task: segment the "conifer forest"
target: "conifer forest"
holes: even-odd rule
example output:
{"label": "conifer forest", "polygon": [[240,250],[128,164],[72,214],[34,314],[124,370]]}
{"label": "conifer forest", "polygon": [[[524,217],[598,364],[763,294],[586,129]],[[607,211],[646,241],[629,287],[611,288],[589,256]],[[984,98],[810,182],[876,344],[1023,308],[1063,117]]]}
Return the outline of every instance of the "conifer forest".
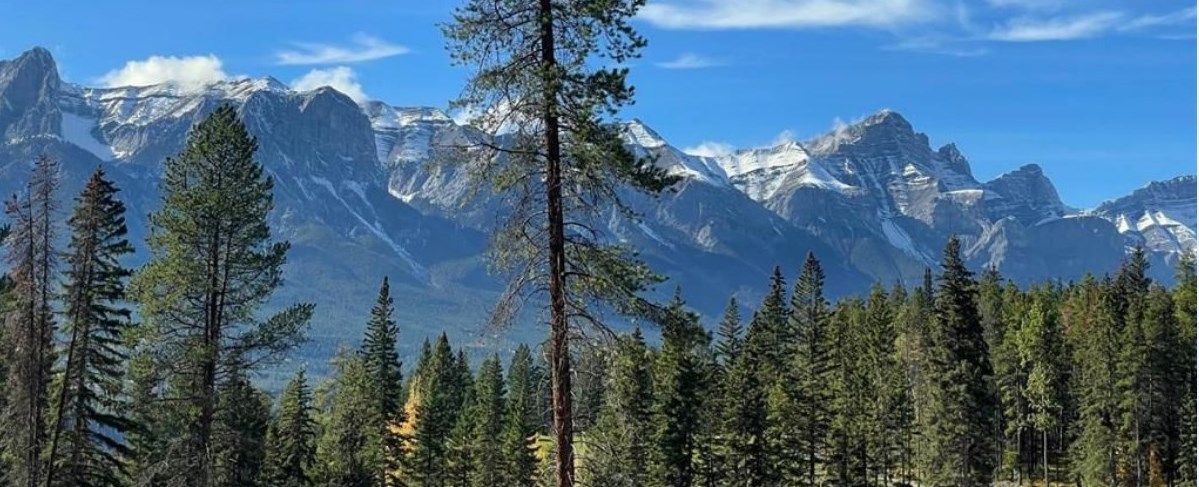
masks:
{"label": "conifer forest", "polygon": [[[2,225],[4,272],[0,285],[0,487],[921,487],[1032,486],[1179,487],[1196,485],[1196,262],[1182,258],[1168,287],[1149,278],[1149,261],[1141,249],[1131,252],[1115,273],[1020,286],[993,269],[971,271],[958,237],[947,239],[938,267],[926,269],[922,283],[878,283],[863,293],[831,299],[819,255],[807,251],[801,269],[775,269],[761,301],[729,297],[724,316],[705,319],[680,297],[653,301],[651,289],[674,286],[627,249],[608,240],[592,224],[613,214],[635,219],[626,195],[668,193],[678,179],[625,148],[613,116],[634,100],[626,66],[647,42],[629,23],[645,0],[464,1],[442,30],[453,62],[473,73],[455,104],[482,108],[474,124],[497,134],[459,152],[470,184],[499,198],[508,218],[496,227],[491,242],[495,271],[509,282],[488,325],[501,329],[514,320],[543,319],[544,340],[481,356],[446,338],[401,336],[388,277],[380,274],[373,308],[360,310],[366,334],[328,359],[333,373],[319,378],[301,369],[281,388],[267,388],[257,379],[303,344],[315,305],[274,301],[275,290],[304,283],[282,278],[290,246],[271,232],[274,181],[254,156],[258,146],[234,105],[220,106],[192,128],[184,149],[162,161],[159,200],[144,241],[131,242],[121,188],[98,166],[79,194],[61,194],[58,162],[48,155],[31,160],[26,190],[5,200]],[[419,339],[420,357],[402,362],[397,343]]]}

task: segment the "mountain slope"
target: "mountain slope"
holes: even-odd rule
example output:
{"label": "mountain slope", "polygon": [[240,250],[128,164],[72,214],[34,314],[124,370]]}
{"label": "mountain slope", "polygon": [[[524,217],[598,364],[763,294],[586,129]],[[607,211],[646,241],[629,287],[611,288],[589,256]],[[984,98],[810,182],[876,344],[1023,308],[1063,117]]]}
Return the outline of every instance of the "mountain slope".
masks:
{"label": "mountain slope", "polygon": [[[300,93],[271,78],[230,80],[192,91],[168,84],[141,87],[89,88],[62,81],[49,51],[35,49],[0,64],[0,193],[19,192],[32,161],[43,152],[62,161],[65,202],[98,164],[106,164],[129,206],[133,240],[140,242],[146,233],[145,216],[158,207],[158,182],[163,161],[183,148],[189,128],[220,104],[234,103],[259,144],[258,158],[275,182],[276,207],[271,219],[277,235],[293,243],[280,301],[303,299],[319,304],[310,350],[323,356],[340,342],[356,340],[379,279],[390,275],[408,352],[425,336],[445,328],[459,341],[489,348],[510,340],[537,340],[533,315],[520,328],[500,335],[481,326],[502,285],[487,272],[487,234],[502,216],[500,201],[486,194],[472,195],[463,156],[481,135],[433,107],[396,107],[374,101],[359,105],[330,87]],[[899,113],[883,111],[810,140],[742,150],[716,158],[685,154],[639,119],[623,125],[628,147],[683,179],[673,190],[655,197],[627,191],[626,200],[642,217],[630,222],[610,211],[597,226],[610,241],[630,245],[670,280],[657,291],[663,295],[679,284],[691,303],[710,317],[720,312],[730,291],[750,305],[759,299],[774,265],[793,275],[809,250],[823,260],[831,295],[863,291],[873,281],[916,281],[926,266],[936,266],[945,238],[960,235],[972,267],[996,266],[1007,276],[1021,282],[1111,271],[1132,245],[1147,245],[1162,276],[1169,276],[1168,264],[1195,245],[1195,181],[1192,176],[1154,184],[1083,213],[1067,208],[1039,167],[1028,165],[984,183],[975,179],[967,160],[953,144],[934,149]]]}

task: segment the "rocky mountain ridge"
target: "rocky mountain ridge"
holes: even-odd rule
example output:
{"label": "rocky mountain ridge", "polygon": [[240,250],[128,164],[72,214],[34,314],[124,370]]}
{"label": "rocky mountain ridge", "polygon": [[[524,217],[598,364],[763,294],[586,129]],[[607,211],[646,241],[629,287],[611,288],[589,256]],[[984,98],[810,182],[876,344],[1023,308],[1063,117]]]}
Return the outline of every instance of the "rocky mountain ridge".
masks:
{"label": "rocky mountain ridge", "polygon": [[[487,271],[486,234],[498,216],[486,197],[463,204],[470,186],[452,149],[470,144],[479,134],[434,107],[394,107],[374,100],[360,105],[330,87],[299,93],[272,78],[232,80],[189,91],[171,85],[93,89],[62,81],[50,52],[37,48],[0,64],[0,193],[19,191],[32,159],[44,152],[63,161],[64,195],[75,191],[94,167],[103,163],[124,190],[135,240],[144,235],[145,215],[157,206],[160,164],[183,146],[189,127],[221,103],[234,103],[261,146],[257,156],[276,182],[275,232],[294,243],[284,298],[316,301],[322,310],[314,338],[331,343],[356,336],[359,323],[379,278],[391,275],[402,321],[424,331],[450,328],[480,339],[494,334],[478,326],[501,286]],[[1158,277],[1169,278],[1172,262],[1195,246],[1195,180],[1193,175],[1156,183],[1083,212],[1066,207],[1039,166],[1027,165],[988,181],[977,181],[965,156],[952,143],[935,149],[900,113],[885,110],[811,140],[743,150],[716,157],[700,157],[677,149],[640,119],[624,122],[629,147],[683,177],[676,189],[656,198],[629,193],[630,204],[644,216],[637,223],[611,217],[605,229],[609,238],[632,245],[705,313],[717,314],[731,291],[751,303],[758,299],[771,269],[777,264],[793,274],[809,249],[822,258],[832,295],[863,291],[872,281],[912,281],[937,260],[946,237],[959,234],[973,267],[996,266],[1007,277],[1023,282],[1111,271],[1132,246],[1145,245],[1151,252]]]}

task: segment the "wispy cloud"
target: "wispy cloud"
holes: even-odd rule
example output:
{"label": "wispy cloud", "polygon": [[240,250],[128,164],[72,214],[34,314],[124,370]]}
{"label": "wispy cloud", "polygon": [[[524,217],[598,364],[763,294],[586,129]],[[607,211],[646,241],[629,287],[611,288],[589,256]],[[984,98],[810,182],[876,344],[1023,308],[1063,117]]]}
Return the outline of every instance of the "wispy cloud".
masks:
{"label": "wispy cloud", "polygon": [[706,29],[807,28],[855,26],[885,27],[931,19],[934,10],[928,0],[665,0],[647,5],[641,9],[640,18],[656,26],[671,29]]}
{"label": "wispy cloud", "polygon": [[987,0],[987,4],[995,7],[1004,8],[1014,8],[1030,10],[1056,10],[1062,8],[1065,4],[1067,0]]}
{"label": "wispy cloud", "polygon": [[914,52],[959,57],[972,57],[981,56],[990,52],[987,48],[959,39],[949,39],[921,37],[902,40],[893,44],[883,46],[882,50]]}
{"label": "wispy cloud", "polygon": [[727,143],[712,141],[704,141],[696,145],[684,148],[683,152],[691,155],[705,157],[719,157],[729,155],[736,151],[735,147]]}
{"label": "wispy cloud", "polygon": [[995,28],[987,37],[992,40],[1010,42],[1056,41],[1092,38],[1114,29],[1125,19],[1125,15],[1119,12],[1104,11],[1074,16],[1045,18],[1021,17],[1010,20],[1004,25]]}
{"label": "wispy cloud", "polygon": [[1060,41],[1092,38],[1110,34],[1138,32],[1172,26],[1187,25],[1191,28],[1196,17],[1196,8],[1192,7],[1162,14],[1148,14],[1134,15],[1127,12],[1113,11],[1102,11],[1070,16],[1042,17],[1020,17],[1013,19],[991,31],[987,38],[992,40],[1014,42]]}
{"label": "wispy cloud", "polygon": [[100,83],[108,87],[141,86],[170,83],[187,90],[199,89],[209,84],[223,80],[229,77],[223,70],[221,60],[212,54],[204,56],[188,56],[184,57],[166,56],[152,56],[144,60],[129,61],[121,68],[110,71],[99,78]]}
{"label": "wispy cloud", "polygon": [[1196,18],[1197,8],[1191,7],[1163,14],[1148,14],[1133,18],[1121,25],[1119,29],[1123,31],[1134,31],[1144,29],[1160,27],[1185,25],[1190,28],[1194,28],[1194,22]]}
{"label": "wispy cloud", "polygon": [[402,45],[396,44],[365,34],[358,34],[352,38],[352,45],[339,45],[315,43],[294,43],[294,49],[280,51],[276,53],[276,63],[282,65],[310,65],[355,63],[385,58],[410,53],[410,49]]}
{"label": "wispy cloud", "polygon": [[685,53],[672,60],[668,61],[655,63],[656,66],[665,69],[696,69],[721,66],[722,62],[693,53]]}
{"label": "wispy cloud", "polygon": [[366,102],[368,98],[357,78],[356,74],[350,67],[340,66],[328,69],[314,69],[290,83],[291,87],[298,91],[307,91],[327,86],[332,88],[346,95],[358,103]]}

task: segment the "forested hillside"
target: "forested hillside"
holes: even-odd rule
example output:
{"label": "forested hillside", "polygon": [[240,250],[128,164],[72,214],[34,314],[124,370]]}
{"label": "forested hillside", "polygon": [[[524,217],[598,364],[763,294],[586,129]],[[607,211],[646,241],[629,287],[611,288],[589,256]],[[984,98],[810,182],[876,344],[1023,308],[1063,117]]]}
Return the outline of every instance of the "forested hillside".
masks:
{"label": "forested hillside", "polygon": [[[474,363],[444,336],[423,344],[416,364],[400,364],[390,285],[384,275],[374,308],[362,311],[367,330],[361,346],[332,358],[334,376],[312,385],[303,370],[274,398],[252,382],[255,371],[282,358],[302,340],[312,305],[298,304],[266,318],[256,310],[278,285],[288,245],[270,238],[271,182],[252,157],[257,145],[228,106],[196,126],[185,151],[168,160],[162,205],[152,216],[149,263],[135,273],[120,264],[130,254],[119,191],[99,168],[71,205],[57,194],[55,161],[37,160],[27,190],[6,203],[5,249],[11,271],[4,279],[3,480],[11,486],[520,486],[553,485],[549,365],[540,346],[519,346],[504,365],[496,355]],[[1019,288],[994,271],[975,276],[965,268],[958,239],[949,240],[938,268],[916,288],[876,286],[866,295],[827,302],[820,261],[810,253],[792,286],[777,269],[765,298],[748,317],[734,299],[712,334],[678,297],[655,315],[661,343],[648,344],[640,332],[577,339],[572,349],[575,480],[580,486],[987,485],[1000,482],[1112,486],[1195,485],[1195,262],[1190,257],[1177,266],[1177,287],[1167,290],[1149,279],[1145,253],[1136,250],[1115,274]],[[54,248],[58,232],[69,234],[67,249]]]}

